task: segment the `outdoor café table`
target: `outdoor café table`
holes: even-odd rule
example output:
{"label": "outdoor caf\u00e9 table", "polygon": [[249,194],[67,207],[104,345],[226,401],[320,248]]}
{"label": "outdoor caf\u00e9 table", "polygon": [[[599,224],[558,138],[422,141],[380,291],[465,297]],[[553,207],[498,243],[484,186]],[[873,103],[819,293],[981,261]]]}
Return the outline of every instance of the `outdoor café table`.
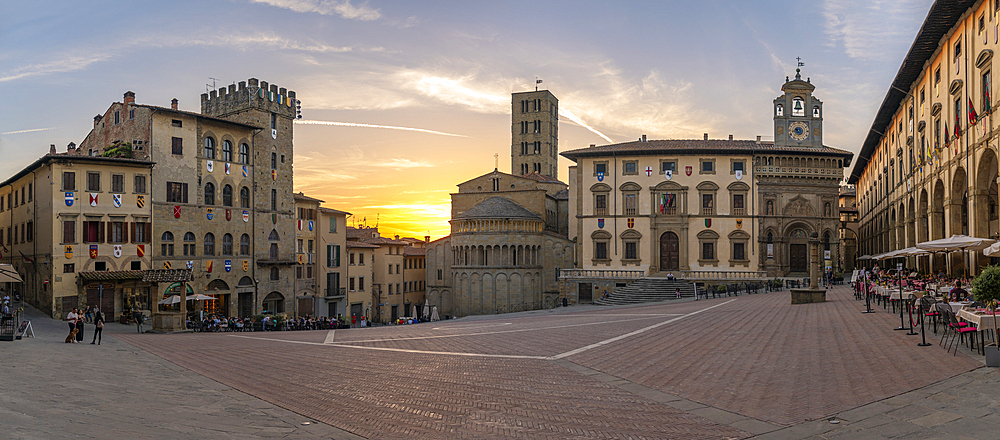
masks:
{"label": "outdoor caf\u00e9 table", "polygon": [[[957,315],[960,310],[965,306],[972,304],[969,302],[950,302],[946,305],[950,307],[951,311]],[[942,303],[936,303],[935,306],[938,309],[943,309],[947,303],[940,302]]]}
{"label": "outdoor caf\u00e9 table", "polygon": [[988,312],[984,312],[968,309],[960,309],[955,316],[977,326],[977,332],[980,336],[981,341],[980,348],[980,354],[984,356],[985,335],[984,330],[992,329],[995,328],[996,317]]}

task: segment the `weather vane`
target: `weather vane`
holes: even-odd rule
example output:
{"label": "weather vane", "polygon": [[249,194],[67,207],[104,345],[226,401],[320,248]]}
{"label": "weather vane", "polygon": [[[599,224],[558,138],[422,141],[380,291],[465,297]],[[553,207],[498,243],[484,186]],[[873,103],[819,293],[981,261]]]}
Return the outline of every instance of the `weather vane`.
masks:
{"label": "weather vane", "polygon": [[496,153],[494,154],[495,162],[495,170],[498,169],[498,153]]}
{"label": "weather vane", "polygon": [[804,65],[805,64],[801,61],[801,57],[796,57],[797,63],[797,67],[803,67]]}

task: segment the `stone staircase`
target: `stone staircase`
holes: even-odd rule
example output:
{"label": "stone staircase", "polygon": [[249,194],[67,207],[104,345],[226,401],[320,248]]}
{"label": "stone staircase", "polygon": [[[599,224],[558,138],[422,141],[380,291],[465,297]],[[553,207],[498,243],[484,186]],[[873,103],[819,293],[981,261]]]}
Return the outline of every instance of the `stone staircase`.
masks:
{"label": "stone staircase", "polygon": [[677,299],[676,290],[680,288],[681,298],[695,298],[695,286],[693,282],[675,279],[671,281],[666,278],[656,277],[645,277],[637,280],[624,287],[616,289],[610,293],[608,298],[598,298],[593,301],[595,305],[616,305],[646,303]]}

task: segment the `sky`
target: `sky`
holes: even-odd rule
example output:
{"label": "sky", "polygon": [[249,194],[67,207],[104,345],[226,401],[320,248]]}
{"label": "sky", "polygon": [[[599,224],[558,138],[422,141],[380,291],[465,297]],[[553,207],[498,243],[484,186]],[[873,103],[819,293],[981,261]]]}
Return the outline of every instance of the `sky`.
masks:
{"label": "sky", "polygon": [[[302,120],[294,127],[295,190],[325,201],[324,206],[352,212],[348,225],[378,225],[383,235],[441,238],[449,233],[450,197],[460,183],[493,170],[497,153],[499,170],[510,173],[511,93],[534,89],[536,78],[560,100],[559,151],[639,139],[699,139],[707,132],[711,138],[773,139],[771,103],[801,56],[803,73],[816,87],[815,96],[824,102],[824,144],[858,153],[881,102],[933,1],[927,0],[725,1],[502,1],[178,0],[169,2],[37,0],[0,3],[0,95],[5,102],[0,123],[0,182],[57,146],[62,152],[70,141],[79,144],[92,127],[92,120],[130,89],[139,103],[166,107],[176,97],[182,110],[199,112],[201,93],[253,77],[292,90],[302,102]],[[565,181],[571,161],[560,157],[559,175]]]}

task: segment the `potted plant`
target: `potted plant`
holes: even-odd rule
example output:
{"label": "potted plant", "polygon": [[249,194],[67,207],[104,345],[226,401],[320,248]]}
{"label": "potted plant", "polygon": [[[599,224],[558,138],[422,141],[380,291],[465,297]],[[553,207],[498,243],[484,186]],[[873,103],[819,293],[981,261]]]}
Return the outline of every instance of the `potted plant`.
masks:
{"label": "potted plant", "polygon": [[[999,301],[1000,303],[1000,266],[991,265],[986,267],[974,280],[973,284],[975,299],[986,304],[994,318],[994,335],[997,335],[996,308]],[[1000,366],[1000,349],[995,343],[985,347],[986,359],[987,366],[995,367]]]}

